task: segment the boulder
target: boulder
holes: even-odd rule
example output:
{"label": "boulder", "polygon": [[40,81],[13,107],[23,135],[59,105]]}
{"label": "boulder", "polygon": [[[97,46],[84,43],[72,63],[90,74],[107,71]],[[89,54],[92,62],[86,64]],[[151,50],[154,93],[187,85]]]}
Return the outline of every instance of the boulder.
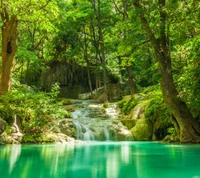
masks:
{"label": "boulder", "polygon": [[6,121],[0,118],[0,135],[5,131],[7,123]]}
{"label": "boulder", "polygon": [[152,127],[150,123],[145,119],[140,119],[138,120],[137,121],[135,127],[134,126],[131,130],[131,132],[134,138],[134,140],[142,141],[146,141],[151,140],[152,136]]}
{"label": "boulder", "polygon": [[124,128],[121,128],[117,133],[118,140],[121,141],[133,141],[134,139],[132,133],[128,130]]}
{"label": "boulder", "polygon": [[106,140],[105,132],[104,131],[102,127],[101,128],[94,130],[94,135],[95,139],[101,141]]}
{"label": "boulder", "polygon": [[51,133],[46,136],[47,137],[51,138],[50,139],[55,141],[55,143],[62,143],[60,144],[65,143],[74,143],[75,141],[75,139],[66,135],[62,133]]}
{"label": "boulder", "polygon": [[111,124],[108,128],[111,138],[111,140],[125,141],[129,141],[134,140],[132,133],[128,130],[126,126],[123,125],[120,121],[116,120],[112,122],[112,126]]}
{"label": "boulder", "polygon": [[5,133],[2,134],[2,139],[5,144],[20,144],[21,142],[22,137],[20,137],[22,136],[18,137],[15,135],[11,135],[13,134],[9,135]]}
{"label": "boulder", "polygon": [[122,119],[121,121],[123,124],[124,125],[129,129],[133,128],[135,126],[136,122],[136,120],[134,119]]}
{"label": "boulder", "polygon": [[78,97],[78,99],[83,100],[87,100],[91,99],[91,93],[89,92],[87,93],[79,94]]}
{"label": "boulder", "polygon": [[76,130],[73,123],[72,119],[62,119],[64,120],[60,120],[58,126],[58,127],[60,130],[60,132],[70,137],[75,137],[76,133]]}

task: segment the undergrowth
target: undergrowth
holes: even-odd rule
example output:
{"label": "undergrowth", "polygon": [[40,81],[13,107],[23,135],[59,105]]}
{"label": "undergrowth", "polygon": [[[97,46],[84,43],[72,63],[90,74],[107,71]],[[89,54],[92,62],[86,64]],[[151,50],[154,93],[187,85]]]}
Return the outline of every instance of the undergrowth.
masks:
{"label": "undergrowth", "polygon": [[57,101],[57,96],[59,87],[56,83],[52,88],[51,92],[47,93],[43,92],[39,92],[32,87],[26,85],[22,85],[18,83],[14,83],[16,84],[12,88],[12,90],[5,94],[0,96],[0,117],[7,121],[7,123],[11,126],[13,122],[14,117],[16,117],[18,121],[22,131],[25,135],[23,136],[29,140],[33,140],[36,138],[40,139],[43,133],[48,132],[52,126],[56,123],[56,120],[64,118],[67,113],[67,111],[62,107],[62,103]]}

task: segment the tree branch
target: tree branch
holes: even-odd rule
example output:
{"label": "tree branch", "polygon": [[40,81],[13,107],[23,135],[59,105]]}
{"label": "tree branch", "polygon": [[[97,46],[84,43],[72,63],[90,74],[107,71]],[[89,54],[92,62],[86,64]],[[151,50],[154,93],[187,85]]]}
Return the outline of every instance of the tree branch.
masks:
{"label": "tree branch", "polygon": [[135,50],[139,47],[142,46],[142,45],[147,43],[151,41],[149,40],[150,39],[146,40],[141,43],[134,46],[128,54],[123,55],[119,55],[116,57],[129,57],[134,51]]}
{"label": "tree branch", "polygon": [[133,4],[135,8],[139,11],[139,14],[140,20],[145,31],[155,51],[155,53],[157,52],[161,52],[157,50],[161,49],[160,48],[158,41],[152,31],[146,18],[145,17],[144,12],[143,14],[142,8],[138,1],[134,1]]}
{"label": "tree branch", "polygon": [[114,5],[116,9],[119,13],[123,15],[123,13],[119,8],[116,3],[115,0],[111,0],[111,1]]}

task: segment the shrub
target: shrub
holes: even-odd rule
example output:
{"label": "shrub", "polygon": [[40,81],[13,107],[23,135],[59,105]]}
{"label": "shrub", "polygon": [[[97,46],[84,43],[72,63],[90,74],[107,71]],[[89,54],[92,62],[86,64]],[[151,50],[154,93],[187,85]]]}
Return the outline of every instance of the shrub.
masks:
{"label": "shrub", "polygon": [[11,91],[5,94],[0,96],[0,117],[7,121],[12,126],[14,116],[16,116],[18,120],[21,124],[21,128],[23,133],[29,135],[26,140],[29,140],[29,138],[37,137],[41,134],[49,130],[55,124],[57,119],[62,119],[68,113],[64,109],[61,102],[59,102],[55,99],[58,93],[58,87],[53,87],[53,90],[49,93],[40,92],[36,91],[31,87],[26,85],[20,85],[19,83],[15,83],[15,84]]}

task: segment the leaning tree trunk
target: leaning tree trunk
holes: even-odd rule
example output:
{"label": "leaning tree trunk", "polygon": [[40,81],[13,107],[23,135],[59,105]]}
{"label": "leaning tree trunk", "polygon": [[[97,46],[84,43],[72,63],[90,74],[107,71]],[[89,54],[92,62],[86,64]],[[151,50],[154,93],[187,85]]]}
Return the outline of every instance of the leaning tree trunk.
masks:
{"label": "leaning tree trunk", "polygon": [[182,101],[176,88],[175,87],[173,80],[172,74],[171,61],[169,57],[157,53],[157,59],[159,62],[160,69],[162,78],[161,83],[162,94],[167,105],[172,114],[173,114],[174,118],[173,120],[174,124],[178,130],[179,136],[181,142],[199,142],[200,140],[200,123],[196,120],[193,118],[192,114],[184,101]]}
{"label": "leaning tree trunk", "polygon": [[17,48],[17,29],[18,21],[17,23],[17,18],[14,14],[9,20],[8,16],[4,16],[2,15],[3,26],[2,27],[2,63],[1,76],[0,91],[0,95],[9,91],[11,87],[11,78],[14,60]]}
{"label": "leaning tree trunk", "polygon": [[[197,120],[193,118],[192,114],[188,108],[185,102],[181,100],[181,99],[173,81],[172,70],[171,59],[170,52],[168,46],[168,40],[165,31],[165,26],[166,16],[164,8],[165,6],[165,0],[159,0],[160,10],[160,36],[157,40],[156,38],[150,27],[148,22],[143,12],[141,10],[139,16],[140,16],[140,20],[154,50],[155,55],[157,62],[158,62],[161,74],[161,87],[163,96],[166,103],[169,109],[173,116],[173,121],[175,126],[178,130],[180,142],[200,142],[200,124]],[[135,8],[139,10],[141,7],[138,1],[135,1],[134,4]]]}

